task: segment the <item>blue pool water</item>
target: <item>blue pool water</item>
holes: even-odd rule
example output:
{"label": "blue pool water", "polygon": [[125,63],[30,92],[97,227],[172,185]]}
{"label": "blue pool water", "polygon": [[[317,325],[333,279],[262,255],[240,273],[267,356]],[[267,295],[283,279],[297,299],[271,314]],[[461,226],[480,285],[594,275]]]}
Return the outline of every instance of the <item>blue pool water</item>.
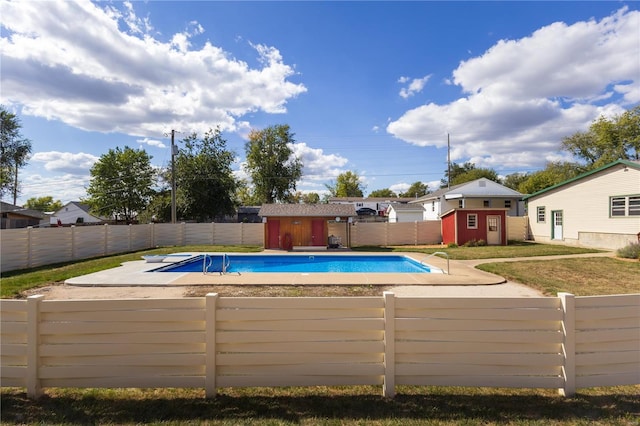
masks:
{"label": "blue pool water", "polygon": [[207,272],[222,272],[223,256],[227,265],[226,272],[256,272],[260,273],[277,272],[289,272],[304,273],[329,272],[352,273],[357,272],[380,273],[431,273],[430,267],[405,256],[393,255],[378,255],[374,256],[366,255],[252,255],[232,254],[228,255],[216,254],[195,256],[189,259],[154,269],[150,272],[203,272],[203,265],[207,265]]}

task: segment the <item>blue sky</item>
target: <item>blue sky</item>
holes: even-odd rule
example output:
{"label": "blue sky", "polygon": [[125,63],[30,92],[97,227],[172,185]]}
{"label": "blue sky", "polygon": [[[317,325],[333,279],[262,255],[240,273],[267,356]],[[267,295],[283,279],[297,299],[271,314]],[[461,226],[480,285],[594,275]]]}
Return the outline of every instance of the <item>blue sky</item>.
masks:
{"label": "blue sky", "polygon": [[245,140],[250,130],[287,123],[295,135],[294,152],[304,161],[303,175],[298,190],[323,194],[339,173],[351,170],[361,175],[366,194],[377,189],[406,190],[411,183],[421,181],[436,189],[446,167],[448,133],[451,140],[451,160],[495,169],[501,175],[544,168],[547,161],[570,160],[559,148],[562,138],[586,129],[599,115],[614,116],[640,104],[640,4],[634,2],[265,2],[161,1],[135,2],[0,1],[2,16],[0,102],[21,118],[23,135],[32,141],[33,153],[28,165],[21,172],[22,192],[17,203],[48,194],[65,203],[85,196],[91,166],[112,147],[144,148],[160,168],[170,163],[170,129],[179,131],[176,139],[220,125],[229,148],[237,153],[236,173],[242,178]]}

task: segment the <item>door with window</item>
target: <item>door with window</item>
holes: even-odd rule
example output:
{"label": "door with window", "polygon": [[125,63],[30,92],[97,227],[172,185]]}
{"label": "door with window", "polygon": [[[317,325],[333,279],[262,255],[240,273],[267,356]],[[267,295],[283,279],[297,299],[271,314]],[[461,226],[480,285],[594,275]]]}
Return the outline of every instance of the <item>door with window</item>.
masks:
{"label": "door with window", "polygon": [[563,211],[552,211],[552,240],[563,240]]}
{"label": "door with window", "polygon": [[500,216],[496,215],[487,215],[487,244],[492,245],[501,245],[501,237]]}

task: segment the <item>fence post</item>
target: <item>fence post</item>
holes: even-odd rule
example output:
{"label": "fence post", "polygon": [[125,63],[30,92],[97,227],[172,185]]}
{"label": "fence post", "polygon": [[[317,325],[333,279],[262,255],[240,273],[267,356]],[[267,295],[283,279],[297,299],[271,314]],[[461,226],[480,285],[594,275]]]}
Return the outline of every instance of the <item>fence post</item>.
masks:
{"label": "fence post", "polygon": [[33,228],[34,227],[31,226],[27,227],[27,263],[26,267],[28,268],[32,266],[32,246],[33,248],[32,239],[32,232]]}
{"label": "fence post", "polygon": [[75,225],[71,225],[71,252],[71,258],[72,260],[76,260],[77,256],[76,251],[76,243],[75,239],[76,239]]}
{"label": "fence post", "polygon": [[205,359],[205,393],[207,398],[215,397],[217,392],[216,387],[216,315],[218,295],[217,293],[207,293],[205,300],[205,328],[206,332]]}
{"label": "fence post", "polygon": [[562,354],[564,359],[564,363],[562,369],[562,373],[564,381],[564,387],[558,390],[560,395],[568,397],[574,395],[576,390],[575,378],[576,374],[575,369],[575,297],[573,294],[560,292],[558,296],[560,299],[563,312],[562,330],[563,334]]}
{"label": "fence post", "polygon": [[39,342],[40,303],[45,298],[42,294],[27,297],[27,371],[26,378],[27,396],[32,399],[37,398],[42,395],[42,390],[40,384],[40,380],[38,376],[39,366]]}
{"label": "fence post", "polygon": [[385,325],[384,334],[384,346],[385,350],[384,357],[384,369],[383,396],[387,398],[393,398],[395,395],[395,295],[393,292],[383,291],[384,303],[384,321]]}

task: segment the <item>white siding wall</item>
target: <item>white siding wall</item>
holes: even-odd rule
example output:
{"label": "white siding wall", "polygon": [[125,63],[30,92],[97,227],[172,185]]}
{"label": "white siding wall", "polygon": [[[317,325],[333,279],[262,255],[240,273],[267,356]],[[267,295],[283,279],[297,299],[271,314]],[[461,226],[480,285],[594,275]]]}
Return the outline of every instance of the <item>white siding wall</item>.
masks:
{"label": "white siding wall", "polygon": [[436,200],[435,202],[429,201],[423,204],[424,209],[423,216],[423,220],[427,221],[432,220],[440,220],[440,202]]}
{"label": "white siding wall", "polygon": [[74,205],[68,205],[63,207],[60,211],[56,212],[55,217],[59,219],[64,224],[75,224],[79,217],[83,218],[84,223],[98,223],[102,220],[89,214],[83,210]]}
{"label": "white siding wall", "polygon": [[[562,210],[563,214],[563,243],[615,249],[625,245],[631,240],[636,240],[636,235],[640,230],[640,217],[610,217],[609,210],[610,196],[640,194],[640,170],[629,168],[625,172],[621,166],[615,166],[529,200],[528,211],[532,235],[536,241],[551,242],[552,232],[552,211]],[[546,219],[544,223],[537,222],[537,209],[540,205],[545,207]],[[600,235],[598,239],[593,234]]]}

